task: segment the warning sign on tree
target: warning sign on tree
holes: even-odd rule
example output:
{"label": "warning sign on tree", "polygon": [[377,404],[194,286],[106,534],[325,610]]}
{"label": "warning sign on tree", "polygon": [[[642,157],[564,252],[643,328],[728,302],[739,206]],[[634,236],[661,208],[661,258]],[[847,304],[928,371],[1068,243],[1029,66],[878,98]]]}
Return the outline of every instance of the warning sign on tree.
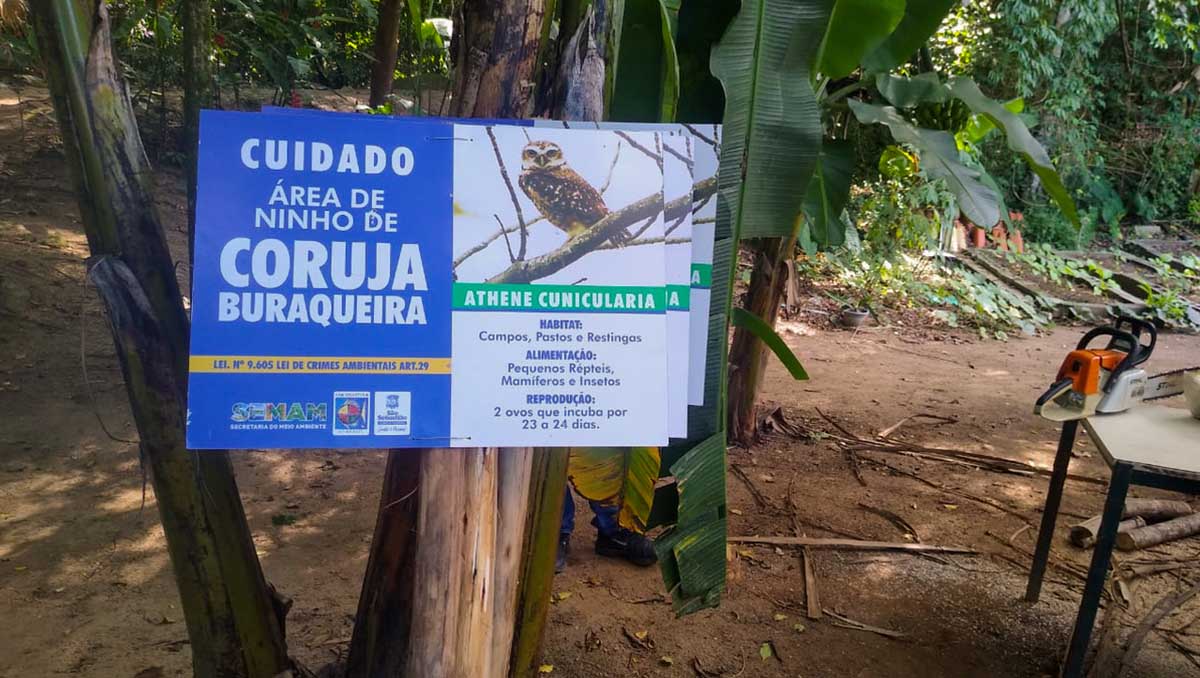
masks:
{"label": "warning sign on tree", "polygon": [[659,133],[464,125],[358,116],[297,116],[204,112],[200,146],[188,437],[192,448],[662,445],[668,441],[667,302],[662,150]]}

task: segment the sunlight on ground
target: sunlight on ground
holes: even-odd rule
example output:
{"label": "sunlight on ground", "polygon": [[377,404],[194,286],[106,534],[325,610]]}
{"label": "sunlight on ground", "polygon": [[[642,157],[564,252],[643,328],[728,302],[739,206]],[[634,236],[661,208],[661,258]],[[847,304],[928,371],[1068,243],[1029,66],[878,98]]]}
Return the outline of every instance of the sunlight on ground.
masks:
{"label": "sunlight on ground", "polygon": [[776,328],[779,333],[784,333],[784,332],[806,337],[815,336],[817,332],[816,328],[809,324],[798,320],[789,320],[779,319],[776,324]]}

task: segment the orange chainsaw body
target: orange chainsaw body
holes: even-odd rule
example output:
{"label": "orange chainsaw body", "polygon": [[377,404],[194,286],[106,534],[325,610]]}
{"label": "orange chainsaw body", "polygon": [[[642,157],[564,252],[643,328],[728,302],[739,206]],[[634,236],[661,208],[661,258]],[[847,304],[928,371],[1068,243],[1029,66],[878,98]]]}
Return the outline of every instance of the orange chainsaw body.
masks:
{"label": "orange chainsaw body", "polygon": [[1072,379],[1072,390],[1081,395],[1091,395],[1099,393],[1103,384],[1104,372],[1110,372],[1125,359],[1127,353],[1111,349],[1078,349],[1070,352],[1057,373],[1056,382],[1068,378]]}

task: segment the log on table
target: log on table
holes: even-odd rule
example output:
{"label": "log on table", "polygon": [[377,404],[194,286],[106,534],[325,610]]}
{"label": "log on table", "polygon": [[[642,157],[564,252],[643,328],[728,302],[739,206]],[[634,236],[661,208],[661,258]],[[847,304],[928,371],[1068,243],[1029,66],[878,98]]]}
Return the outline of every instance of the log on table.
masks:
{"label": "log on table", "polygon": [[[1088,548],[1094,545],[1099,526],[1099,515],[1092,519],[1071,527],[1069,537],[1073,544],[1081,548]],[[1135,529],[1146,527],[1147,521],[1139,515],[1129,519],[1121,521],[1118,526],[1118,533],[1125,533]]]}
{"label": "log on table", "polygon": [[1126,551],[1141,549],[1193,535],[1200,532],[1200,513],[1194,513],[1186,516],[1136,529],[1129,532],[1117,535],[1116,545],[1119,550]]}
{"label": "log on table", "polygon": [[[1176,500],[1128,499],[1125,504],[1122,517],[1126,519],[1136,517],[1144,518],[1148,524],[1185,516],[1191,514],[1194,510],[1185,502]],[[1084,547],[1094,543],[1101,521],[1101,516],[1097,515],[1070,528],[1070,540],[1078,546]]]}

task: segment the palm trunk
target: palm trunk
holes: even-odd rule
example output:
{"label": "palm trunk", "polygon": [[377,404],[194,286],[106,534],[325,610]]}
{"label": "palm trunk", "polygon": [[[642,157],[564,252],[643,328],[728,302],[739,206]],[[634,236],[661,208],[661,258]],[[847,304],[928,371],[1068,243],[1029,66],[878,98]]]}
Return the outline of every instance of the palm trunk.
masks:
{"label": "palm trunk", "polygon": [[371,72],[369,103],[371,107],[378,107],[383,105],[392,91],[394,74],[397,62],[399,31],[402,9],[401,0],[381,0],[378,12],[378,23],[374,39],[374,61]]}
{"label": "palm trunk", "polygon": [[196,454],[185,449],[184,434],[188,323],[162,227],[151,197],[150,172],[125,88],[117,76],[105,3],[95,0],[45,0],[32,4],[33,18],[92,256],[89,274],[105,304],[139,436],[142,461],[148,464],[191,643],[193,671],[198,676],[272,678],[290,669],[281,621],[257,559],[227,453],[215,451]]}
{"label": "palm trunk", "polygon": [[[758,424],[756,402],[767,360],[766,346],[751,332],[739,327],[734,330],[729,356],[728,411],[728,426],[730,443],[749,447],[758,440]],[[744,308],[774,327],[786,287],[796,238],[769,238],[753,244],[754,261]]]}

